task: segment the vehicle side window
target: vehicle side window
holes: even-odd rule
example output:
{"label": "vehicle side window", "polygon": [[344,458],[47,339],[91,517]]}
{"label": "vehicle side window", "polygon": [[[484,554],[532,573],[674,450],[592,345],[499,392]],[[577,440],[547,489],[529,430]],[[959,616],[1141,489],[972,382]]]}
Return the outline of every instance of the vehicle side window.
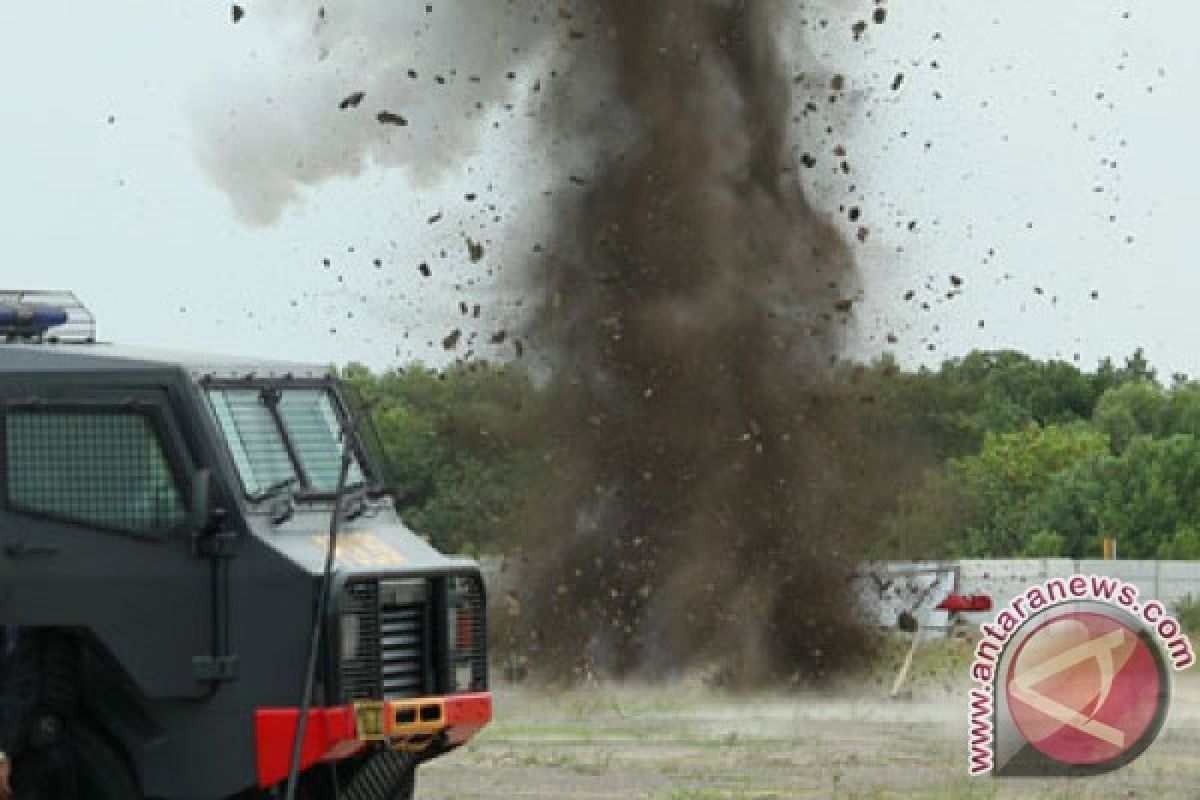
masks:
{"label": "vehicle side window", "polygon": [[160,532],[180,526],[187,519],[181,492],[167,460],[158,432],[146,414],[116,410],[109,411],[9,410],[4,418],[7,504],[11,510],[37,514],[114,531],[134,533]]}

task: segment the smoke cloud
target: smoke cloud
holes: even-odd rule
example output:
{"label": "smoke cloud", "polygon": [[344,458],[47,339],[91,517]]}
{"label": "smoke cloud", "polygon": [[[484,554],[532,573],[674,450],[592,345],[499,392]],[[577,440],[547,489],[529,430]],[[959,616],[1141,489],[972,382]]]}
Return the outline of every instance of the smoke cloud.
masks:
{"label": "smoke cloud", "polygon": [[464,0],[432,3],[349,0],[326,4],[309,0],[278,0],[258,3],[240,24],[251,35],[255,24],[270,37],[270,45],[255,52],[255,60],[225,75],[195,106],[198,159],[249,225],[269,225],[308,187],[339,176],[355,176],[372,167],[403,168],[418,182],[431,181],[472,153],[491,112],[513,94],[518,66],[543,56],[554,33],[553,4],[530,1]]}

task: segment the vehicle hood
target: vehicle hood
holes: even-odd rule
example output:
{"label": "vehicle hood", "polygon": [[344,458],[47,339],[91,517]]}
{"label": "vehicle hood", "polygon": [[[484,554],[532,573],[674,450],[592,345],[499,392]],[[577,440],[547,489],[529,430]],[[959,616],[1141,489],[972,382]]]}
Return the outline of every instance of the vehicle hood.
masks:
{"label": "vehicle hood", "polygon": [[[475,567],[475,562],[469,558],[451,557],[442,554],[404,525],[394,513],[387,512],[371,517],[366,516],[342,523],[338,531],[335,571],[350,574],[408,573],[417,574]],[[257,520],[251,526],[252,534],[299,566],[315,574],[323,573],[329,537],[329,514],[325,512],[299,512],[286,522],[276,525],[265,519]]]}

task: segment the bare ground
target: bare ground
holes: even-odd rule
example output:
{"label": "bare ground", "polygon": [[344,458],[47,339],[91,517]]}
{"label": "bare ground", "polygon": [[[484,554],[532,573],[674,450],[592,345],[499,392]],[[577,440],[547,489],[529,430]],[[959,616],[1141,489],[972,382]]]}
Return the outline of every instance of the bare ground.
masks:
{"label": "bare ground", "polygon": [[714,693],[695,683],[650,687],[600,685],[547,694],[528,687],[499,689],[496,696],[496,721],[469,747],[423,768],[418,782],[420,798],[522,798],[692,800],[792,798],[1196,798],[1200,781],[1200,675],[1185,674],[1178,679],[1168,723],[1151,749],[1132,765],[1107,776],[1069,781],[969,779],[965,772],[965,687],[926,689],[907,702],[888,700],[881,689],[779,695]]}

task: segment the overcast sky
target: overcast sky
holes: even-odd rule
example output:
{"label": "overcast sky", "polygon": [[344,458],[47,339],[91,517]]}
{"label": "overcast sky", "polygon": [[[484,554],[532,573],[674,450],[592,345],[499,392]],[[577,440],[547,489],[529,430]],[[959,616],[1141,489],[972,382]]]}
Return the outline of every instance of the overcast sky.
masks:
{"label": "overcast sky", "polygon": [[[7,113],[0,137],[5,179],[0,195],[6,256],[0,286],[72,288],[97,312],[102,339],[324,362],[358,360],[382,367],[419,359],[444,361],[441,337],[458,325],[487,335],[520,319],[519,295],[503,287],[533,242],[545,192],[563,190],[567,171],[540,159],[529,121],[515,113],[485,126],[472,156],[432,178],[379,166],[308,187],[272,226],[248,225],[201,163],[206,123],[239,112],[238,84],[288,69],[282,54],[300,31],[283,29],[265,2],[246,2],[247,17],[234,26],[228,4],[115,0],[102,4],[44,0],[12,9],[0,68]],[[1200,374],[1200,350],[1192,342],[1198,278],[1191,235],[1200,201],[1200,115],[1193,100],[1200,77],[1200,48],[1194,47],[1200,4],[1171,0],[1133,5],[1096,0],[1016,0],[1006,3],[892,3],[886,24],[871,26],[865,44],[852,45],[849,26],[875,6],[866,2],[826,3],[831,29],[844,33],[815,39],[827,67],[844,73],[862,112],[843,139],[854,167],[855,196],[847,198],[844,181],[816,168],[805,175],[818,205],[835,215],[845,202],[859,205],[872,234],[858,250],[866,287],[852,353],[863,358],[891,349],[908,362],[934,363],[976,347],[1014,347],[1045,357],[1079,358],[1084,365],[1143,346],[1162,371]],[[483,263],[469,262],[465,235],[486,243]],[[461,321],[459,302],[482,305],[480,319]]]}

